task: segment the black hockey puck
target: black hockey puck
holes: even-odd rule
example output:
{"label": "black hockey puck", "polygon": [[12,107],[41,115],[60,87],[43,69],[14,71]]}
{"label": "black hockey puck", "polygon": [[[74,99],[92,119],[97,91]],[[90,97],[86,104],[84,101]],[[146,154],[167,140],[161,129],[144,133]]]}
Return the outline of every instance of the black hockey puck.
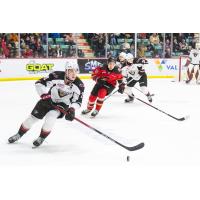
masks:
{"label": "black hockey puck", "polygon": [[126,156],[128,157],[126,158],[128,163],[130,160],[130,156]]}

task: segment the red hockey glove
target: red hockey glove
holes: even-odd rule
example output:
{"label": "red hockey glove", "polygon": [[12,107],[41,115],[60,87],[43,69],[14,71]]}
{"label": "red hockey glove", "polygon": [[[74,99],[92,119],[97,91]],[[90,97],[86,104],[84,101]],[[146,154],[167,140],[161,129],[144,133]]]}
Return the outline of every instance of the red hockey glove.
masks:
{"label": "red hockey glove", "polygon": [[42,100],[47,100],[51,98],[51,95],[49,94],[42,94],[41,97]]}

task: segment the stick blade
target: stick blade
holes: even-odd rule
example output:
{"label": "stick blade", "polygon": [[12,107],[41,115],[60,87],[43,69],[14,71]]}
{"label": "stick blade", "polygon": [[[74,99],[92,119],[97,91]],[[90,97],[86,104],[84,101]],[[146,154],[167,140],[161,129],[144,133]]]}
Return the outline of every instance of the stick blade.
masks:
{"label": "stick blade", "polygon": [[188,114],[187,116],[177,119],[180,121],[188,120],[190,117]]}
{"label": "stick blade", "polygon": [[144,143],[142,143],[144,142],[140,143],[136,145],[131,147],[127,147],[126,149],[130,151],[135,151],[140,149],[144,147]]}

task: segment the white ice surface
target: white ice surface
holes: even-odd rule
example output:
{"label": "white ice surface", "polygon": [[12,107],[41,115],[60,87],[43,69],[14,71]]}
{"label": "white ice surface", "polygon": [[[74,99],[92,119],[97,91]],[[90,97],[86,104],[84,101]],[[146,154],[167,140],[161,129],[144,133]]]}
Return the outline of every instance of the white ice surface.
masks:
{"label": "white ice surface", "polygon": [[[144,166],[193,166],[200,165],[200,143],[199,120],[200,92],[200,86],[195,84],[187,85],[180,83],[174,83],[169,80],[162,80],[149,79],[149,86],[150,92],[156,94],[153,98],[153,105],[166,112],[177,117],[191,116],[188,120],[181,122],[177,121],[158,111],[136,100],[132,104],[124,104],[125,95],[117,94],[109,98],[104,104],[99,114],[96,118],[92,119],[88,116],[84,116],[80,115],[81,110],[86,107],[89,95],[94,83],[90,80],[84,81],[86,87],[82,107],[75,115],[80,119],[118,141],[126,145],[131,146],[141,142],[145,142],[145,147],[139,151],[129,152],[90,129],[84,126],[77,121],[69,122],[63,119],[58,120],[52,132],[43,145],[36,149],[32,149],[32,141],[39,135],[42,121],[38,123],[20,140],[14,144],[8,144],[7,139],[12,135],[16,133],[21,123],[29,114],[39,98],[35,90],[34,81],[4,82],[0,82],[0,92],[1,96],[0,111],[1,132],[0,137],[0,165],[12,166],[23,165],[50,165],[54,166],[79,165],[119,165],[123,164],[127,165]],[[133,90],[136,96],[146,101],[146,97],[136,90]],[[130,155],[130,163],[126,162],[126,155]]]}

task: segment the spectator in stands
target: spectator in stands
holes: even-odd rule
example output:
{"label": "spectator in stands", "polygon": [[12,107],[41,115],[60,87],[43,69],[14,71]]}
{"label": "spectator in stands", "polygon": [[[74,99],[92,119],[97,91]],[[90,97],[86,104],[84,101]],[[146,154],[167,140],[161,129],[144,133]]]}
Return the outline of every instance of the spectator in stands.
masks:
{"label": "spectator in stands", "polygon": [[150,37],[150,42],[154,47],[154,45],[158,45],[160,41],[159,36],[157,33],[153,33]]}
{"label": "spectator in stands", "polygon": [[137,51],[137,57],[141,58],[145,57],[145,52],[147,51],[147,47],[145,47],[145,45],[143,43],[139,45]]}
{"label": "spectator in stands", "polygon": [[141,39],[146,39],[147,38],[146,33],[139,33],[139,34],[138,38]]}
{"label": "spectator in stands", "polygon": [[62,51],[60,47],[60,45],[56,45],[56,56],[57,58],[62,57]]}
{"label": "spectator in stands", "polygon": [[36,41],[34,37],[35,36],[31,36],[29,40],[28,39],[28,43],[26,39],[26,45],[28,45],[30,49],[31,49],[34,54],[37,48],[36,45]]}
{"label": "spectator in stands", "polygon": [[6,58],[14,58],[18,57],[19,53],[18,52],[18,34],[14,33],[0,33],[0,45],[1,57]]}
{"label": "spectator in stands", "polygon": [[156,48],[153,53],[153,56],[151,57],[156,58],[161,58],[162,56]]}
{"label": "spectator in stands", "polygon": [[[26,55],[28,50],[28,54],[31,54],[34,56],[32,57],[46,57],[46,49],[43,48],[43,45],[47,45],[48,44],[42,42],[47,42],[46,38],[47,34],[45,33],[27,33],[25,34],[20,34],[20,38],[21,56],[22,56]],[[32,50],[31,53],[30,52],[30,50]],[[28,49],[27,47],[28,45]]]}
{"label": "spectator in stands", "polygon": [[130,44],[126,42],[122,44],[121,47],[121,51],[125,52],[126,53],[130,53]]}
{"label": "spectator in stands", "polygon": [[10,57],[9,56],[9,50],[7,46],[6,39],[6,38],[4,35],[1,40],[1,45],[3,54],[5,57],[6,58]]}
{"label": "spectator in stands", "polygon": [[12,33],[10,35],[10,42],[12,40],[14,42],[18,42],[18,34]]}
{"label": "spectator in stands", "polygon": [[175,52],[180,51],[180,47],[176,38],[174,38],[173,43],[173,52]]}
{"label": "spectator in stands", "polygon": [[114,33],[110,33],[112,34],[109,34],[109,44],[112,45],[117,45],[118,44],[116,35]]}
{"label": "spectator in stands", "polygon": [[153,33],[150,37],[149,41],[150,39],[150,44],[152,48],[152,50],[155,50],[155,46],[158,46],[160,42],[159,35],[157,33]]}
{"label": "spectator in stands", "polygon": [[29,47],[27,44],[25,47],[25,49],[22,56],[24,58],[32,58],[33,56],[33,52]]}
{"label": "spectator in stands", "polygon": [[104,34],[100,34],[99,33],[98,38],[96,45],[96,51],[95,55],[98,57],[105,57],[105,38]]}
{"label": "spectator in stands", "polygon": [[195,38],[192,38],[192,39],[189,43],[188,45],[192,47],[194,49],[195,49],[196,43],[197,42]]}
{"label": "spectator in stands", "polygon": [[189,55],[188,49],[188,45],[185,40],[186,39],[182,39],[182,42],[179,42],[180,50],[182,53],[182,54],[187,55]]}
{"label": "spectator in stands", "polygon": [[166,38],[165,43],[165,58],[171,58],[171,44],[170,40]]}
{"label": "spectator in stands", "polygon": [[[44,49],[42,45],[40,44],[42,43],[38,43],[37,47],[36,48],[35,55],[38,55],[39,58],[44,57]],[[34,55],[34,57],[35,57],[35,56]]]}
{"label": "spectator in stands", "polygon": [[48,45],[48,57],[51,58],[53,57],[53,51],[54,51],[51,46],[52,45]]}
{"label": "spectator in stands", "polygon": [[130,53],[133,55],[135,55],[135,41],[133,40],[130,45]]}
{"label": "spectator in stands", "polygon": [[78,57],[85,57],[84,52],[80,49],[78,49]]}
{"label": "spectator in stands", "polygon": [[183,33],[179,33],[177,37],[178,44],[179,43],[183,41],[184,38],[185,40],[185,37]]}
{"label": "spectator in stands", "polygon": [[169,39],[166,39],[165,42],[165,47],[167,48],[171,48],[171,43]]}
{"label": "spectator in stands", "polygon": [[71,46],[76,44],[74,41],[74,37],[72,33],[67,33],[65,36],[65,41],[67,45],[71,45]]}
{"label": "spectator in stands", "polygon": [[171,48],[167,47],[166,49],[165,47],[165,58],[171,58]]}

